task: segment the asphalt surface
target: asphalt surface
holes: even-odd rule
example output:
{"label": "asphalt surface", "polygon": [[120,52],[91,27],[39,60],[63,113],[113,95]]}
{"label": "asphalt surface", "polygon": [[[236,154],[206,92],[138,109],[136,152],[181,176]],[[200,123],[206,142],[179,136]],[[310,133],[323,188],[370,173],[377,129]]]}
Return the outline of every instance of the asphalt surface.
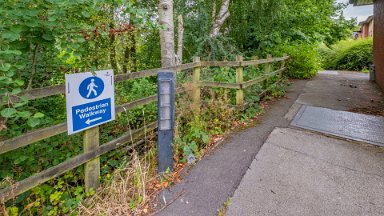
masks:
{"label": "asphalt surface", "polygon": [[[235,133],[210,154],[206,156],[188,171],[181,183],[175,185],[164,191],[159,198],[162,203],[164,198],[167,203],[165,208],[156,215],[166,215],[164,216],[177,215],[200,215],[205,216],[216,215],[225,202],[233,195],[241,180],[265,141],[275,127],[286,127],[290,123],[284,117],[292,105],[304,88],[307,81],[297,80],[288,89],[286,97],[274,103],[261,119],[260,123],[254,127]],[[157,207],[161,209],[162,205]]]}

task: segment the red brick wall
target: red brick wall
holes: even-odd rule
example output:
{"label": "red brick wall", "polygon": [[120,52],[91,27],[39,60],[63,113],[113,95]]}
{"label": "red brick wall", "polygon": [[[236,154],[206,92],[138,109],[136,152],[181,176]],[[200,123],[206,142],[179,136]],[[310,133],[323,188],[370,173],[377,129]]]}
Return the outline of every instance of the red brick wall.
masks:
{"label": "red brick wall", "polygon": [[382,89],[383,91],[384,89],[384,0],[374,0],[374,54],[374,63],[376,67],[376,81]]}
{"label": "red brick wall", "polygon": [[366,23],[364,25],[363,23],[361,30],[362,28],[362,38],[367,38],[369,35],[369,25],[370,24]]}

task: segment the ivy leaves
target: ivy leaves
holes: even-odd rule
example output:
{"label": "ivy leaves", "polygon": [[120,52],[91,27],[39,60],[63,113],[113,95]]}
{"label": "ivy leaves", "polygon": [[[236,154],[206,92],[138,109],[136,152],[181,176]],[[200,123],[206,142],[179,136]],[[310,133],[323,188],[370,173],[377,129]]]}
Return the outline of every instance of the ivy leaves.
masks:
{"label": "ivy leaves", "polygon": [[14,116],[17,112],[17,110],[13,108],[6,108],[1,111],[1,116],[5,118],[9,118]]}

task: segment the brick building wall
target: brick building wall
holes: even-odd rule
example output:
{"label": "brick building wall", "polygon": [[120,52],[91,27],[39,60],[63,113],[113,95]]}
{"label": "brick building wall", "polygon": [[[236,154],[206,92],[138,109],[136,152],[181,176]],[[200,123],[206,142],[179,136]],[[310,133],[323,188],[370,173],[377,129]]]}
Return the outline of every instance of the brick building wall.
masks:
{"label": "brick building wall", "polygon": [[374,62],[376,69],[376,81],[380,87],[384,90],[384,0],[375,0],[374,3],[374,48],[373,46],[374,54]]}
{"label": "brick building wall", "polygon": [[374,21],[373,19],[370,23],[369,21],[368,28],[368,37],[373,37],[374,27]]}
{"label": "brick building wall", "polygon": [[369,35],[369,23],[365,23],[362,25],[361,32],[362,32],[361,37],[363,38],[367,38]]}

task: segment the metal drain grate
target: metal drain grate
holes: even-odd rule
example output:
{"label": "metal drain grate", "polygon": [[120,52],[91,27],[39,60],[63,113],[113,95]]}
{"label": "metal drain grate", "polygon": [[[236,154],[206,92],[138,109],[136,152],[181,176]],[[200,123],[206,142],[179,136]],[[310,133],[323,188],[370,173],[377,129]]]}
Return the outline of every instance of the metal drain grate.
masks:
{"label": "metal drain grate", "polygon": [[384,146],[384,118],[368,115],[353,113],[344,111],[340,111],[324,108],[303,105],[290,125],[301,128],[324,133],[359,141],[381,146]]}

